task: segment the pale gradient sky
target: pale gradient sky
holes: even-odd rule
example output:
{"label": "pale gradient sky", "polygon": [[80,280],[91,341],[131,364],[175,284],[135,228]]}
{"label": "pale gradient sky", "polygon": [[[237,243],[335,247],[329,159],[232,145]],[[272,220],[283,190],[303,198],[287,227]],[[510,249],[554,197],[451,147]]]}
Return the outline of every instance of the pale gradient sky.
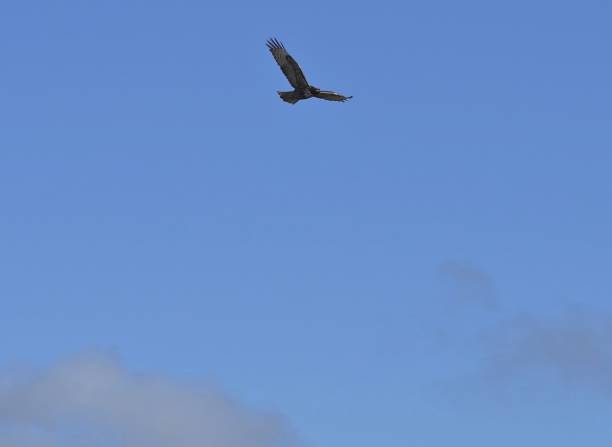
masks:
{"label": "pale gradient sky", "polygon": [[[249,408],[281,414],[306,447],[436,446],[609,446],[612,441],[612,304],[612,82],[612,1],[546,1],[294,2],[111,1],[36,1],[4,3],[0,9],[0,355],[1,379],[28,367],[46,374],[83,352],[102,350],[119,358],[122,374],[149,374],[175,387],[203,380]],[[266,48],[265,40],[274,35],[282,41],[315,86],[355,96],[345,104],[308,100],[291,107],[275,95],[289,86]],[[0,440],[14,436],[15,420],[0,417]]]}

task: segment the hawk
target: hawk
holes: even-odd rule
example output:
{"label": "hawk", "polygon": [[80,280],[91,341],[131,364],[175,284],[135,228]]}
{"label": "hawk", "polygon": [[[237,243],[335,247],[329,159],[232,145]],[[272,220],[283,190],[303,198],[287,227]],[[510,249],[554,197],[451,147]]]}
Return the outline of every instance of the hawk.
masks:
{"label": "hawk", "polygon": [[295,59],[288,53],[283,44],[273,37],[267,41],[267,46],[286,77],[294,89],[293,91],[284,92],[278,91],[280,98],[289,103],[294,104],[301,100],[313,97],[326,100],[343,102],[353,97],[351,96],[345,96],[335,92],[322,90],[309,84]]}

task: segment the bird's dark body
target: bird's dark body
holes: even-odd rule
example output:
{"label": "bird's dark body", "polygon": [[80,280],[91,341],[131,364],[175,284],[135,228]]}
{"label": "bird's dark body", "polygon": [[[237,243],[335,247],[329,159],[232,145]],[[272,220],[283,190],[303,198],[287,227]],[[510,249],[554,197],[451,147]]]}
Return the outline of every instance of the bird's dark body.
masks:
{"label": "bird's dark body", "polygon": [[308,99],[314,97],[318,92],[311,87],[303,89],[297,89],[292,91],[284,92],[278,92],[280,97],[287,102],[294,103],[300,100]]}
{"label": "bird's dark body", "polygon": [[282,92],[278,92],[279,96],[285,101],[289,103],[294,104],[301,100],[307,99],[314,97],[327,100],[344,102],[353,96],[346,96],[330,91],[323,91],[309,84],[297,62],[288,53],[282,43],[275,39],[269,39],[267,45],[273,56],[290,83],[294,87],[294,91]]}

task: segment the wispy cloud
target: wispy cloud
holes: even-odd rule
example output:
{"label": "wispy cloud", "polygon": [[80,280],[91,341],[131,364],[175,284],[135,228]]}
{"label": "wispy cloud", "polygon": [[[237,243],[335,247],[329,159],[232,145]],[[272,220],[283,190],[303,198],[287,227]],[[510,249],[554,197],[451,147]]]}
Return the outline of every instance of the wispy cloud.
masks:
{"label": "wispy cloud", "polygon": [[444,296],[446,304],[459,303],[465,306],[485,310],[500,309],[494,315],[489,313],[486,318],[473,314],[462,314],[460,319],[453,313],[451,319],[445,321],[444,331],[452,336],[445,337],[455,354],[469,345],[469,358],[473,359],[472,366],[465,376],[448,378],[453,388],[469,388],[473,391],[472,385],[492,391],[489,387],[494,387],[497,391],[515,389],[512,384],[527,383],[539,386],[543,392],[548,385],[591,391],[612,397],[612,312],[604,310],[600,311],[587,307],[574,307],[561,303],[544,314],[542,310],[525,309],[519,314],[507,310],[513,306],[503,306],[499,298],[493,278],[483,270],[468,262],[460,261],[444,262],[437,269],[437,274],[446,286]]}
{"label": "wispy cloud", "polygon": [[453,298],[462,304],[466,305],[483,307],[489,310],[496,308],[498,304],[497,293],[495,285],[491,276],[481,269],[470,263],[463,261],[447,261],[438,266],[437,273],[438,276],[447,288],[448,296]]}
{"label": "wispy cloud", "polygon": [[536,373],[543,374],[550,379],[570,385],[590,388],[602,391],[612,392],[612,316],[583,311],[568,312],[558,317],[542,317],[531,314],[510,318],[493,333],[489,333],[483,338],[487,360],[485,368],[487,377],[496,381],[504,381],[513,380]]}
{"label": "wispy cloud", "polygon": [[204,446],[227,447],[273,447],[291,442],[291,432],[283,418],[247,408],[224,395],[218,390],[186,386],[165,378],[136,375],[128,371],[114,358],[98,354],[79,357],[56,365],[28,379],[15,379],[6,374],[0,376],[0,445],[8,447],[63,447],[75,445],[126,447],[156,447],[166,446],[199,447]]}

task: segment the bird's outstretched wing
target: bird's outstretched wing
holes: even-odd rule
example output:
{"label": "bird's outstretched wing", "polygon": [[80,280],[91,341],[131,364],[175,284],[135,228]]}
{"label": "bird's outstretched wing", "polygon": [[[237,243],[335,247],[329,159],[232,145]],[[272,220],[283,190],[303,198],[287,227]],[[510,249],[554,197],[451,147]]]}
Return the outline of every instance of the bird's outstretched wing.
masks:
{"label": "bird's outstretched wing", "polygon": [[313,95],[314,97],[322,99],[332,101],[338,101],[343,102],[347,100],[352,98],[352,96],[345,96],[335,92],[327,91],[319,91],[319,92]]}
{"label": "bird's outstretched wing", "polygon": [[290,83],[295,89],[303,89],[308,88],[309,85],[304,75],[297,62],[288,53],[283,44],[273,37],[267,41],[267,45],[273,56]]}

